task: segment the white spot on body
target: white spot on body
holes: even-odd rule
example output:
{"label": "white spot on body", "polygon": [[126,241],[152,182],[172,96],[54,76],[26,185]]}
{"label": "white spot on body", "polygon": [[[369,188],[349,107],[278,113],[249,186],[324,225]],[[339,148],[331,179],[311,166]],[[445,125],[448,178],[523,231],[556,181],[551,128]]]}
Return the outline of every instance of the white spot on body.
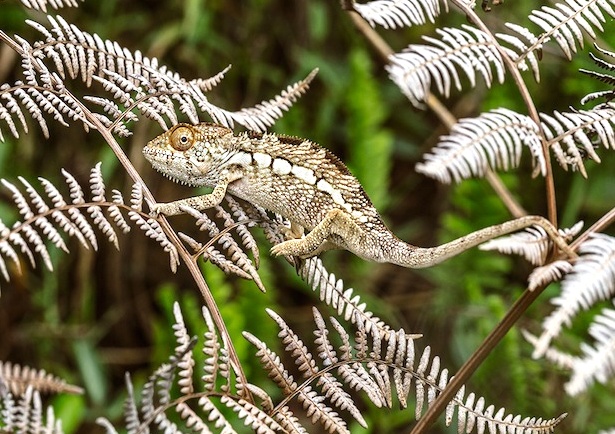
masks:
{"label": "white spot on body", "polygon": [[303,167],[304,166],[293,165],[291,172],[294,175],[299,179],[311,185],[315,184],[317,179],[315,175],[313,170]]}
{"label": "white spot on body", "polygon": [[287,161],[287,160],[279,158],[275,158],[273,161],[272,165],[272,169],[273,173],[280,175],[285,175],[290,173],[292,169],[291,163]]}
{"label": "white spot on body", "polygon": [[270,155],[262,153],[254,153],[253,156],[254,160],[258,166],[264,168],[269,167],[270,163],[271,165],[272,158]]}
{"label": "white spot on body", "polygon": [[350,211],[350,205],[346,204],[340,192],[336,189],[327,181],[323,179],[321,179],[317,182],[316,186],[319,190],[330,195],[333,201],[337,204],[343,206],[348,211]]}
{"label": "white spot on body", "polygon": [[317,188],[321,191],[330,194],[334,191],[333,187],[330,183],[323,179],[320,179],[316,185]]}
{"label": "white spot on body", "polygon": [[368,221],[368,217],[358,210],[355,210],[351,212],[351,215],[360,222],[365,223]]}
{"label": "white spot on body", "polygon": [[248,166],[252,164],[252,156],[250,153],[239,151],[241,152],[238,152],[233,155],[228,159],[227,164],[236,164],[241,166],[244,167]]}

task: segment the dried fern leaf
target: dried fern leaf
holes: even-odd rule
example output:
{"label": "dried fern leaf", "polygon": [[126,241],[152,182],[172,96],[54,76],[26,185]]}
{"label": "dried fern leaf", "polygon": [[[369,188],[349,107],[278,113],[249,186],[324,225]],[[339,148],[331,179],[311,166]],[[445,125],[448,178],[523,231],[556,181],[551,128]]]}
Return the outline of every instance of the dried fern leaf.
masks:
{"label": "dried fern leaf", "polygon": [[448,98],[453,83],[459,91],[462,87],[459,70],[463,71],[473,88],[476,84],[476,78],[479,74],[489,88],[495,79],[502,84],[504,79],[505,69],[499,52],[490,37],[482,31],[464,24],[461,29],[449,28],[435,29],[441,39],[424,36],[423,39],[431,45],[411,45],[401,53],[392,55],[386,68],[390,77],[415,106],[421,107],[433,84],[442,95]]}
{"label": "dried fern leaf", "polygon": [[13,395],[9,393],[5,394],[0,402],[0,414],[2,417],[2,432],[11,433],[38,434],[38,433],[59,434],[64,434],[60,420],[56,420],[54,412],[52,407],[48,407],[43,415],[43,407],[39,392],[29,387],[28,387],[23,395],[15,402]]}
{"label": "dried fern leaf", "polygon": [[[604,99],[607,103],[608,108],[613,106],[609,103],[615,98],[615,89],[593,92],[585,96],[581,100],[581,105],[597,99]],[[615,76],[611,74],[598,72],[592,70],[580,69],[579,71],[604,83],[610,86],[615,86]],[[597,66],[610,72],[615,71],[615,65],[612,60],[608,61],[602,59],[596,56],[591,52],[589,54],[591,58]],[[611,59],[615,59],[615,52],[603,49],[594,43],[594,48],[607,57]]]}
{"label": "dried fern leaf", "polygon": [[[555,348],[551,347],[547,349],[544,355],[545,359],[554,364],[558,367],[568,371],[572,369],[573,364],[574,364],[577,357],[560,351]],[[523,337],[534,347],[537,345],[539,338],[526,330],[522,330]]]}
{"label": "dried fern leaf", "polygon": [[158,242],[165,252],[169,254],[170,267],[172,272],[175,273],[180,263],[179,254],[176,247],[167,237],[159,223],[154,218],[144,218],[140,212],[130,211],[128,214],[130,220],[134,221],[140,229],[144,232],[146,236]]}
{"label": "dried fern leaf", "polygon": [[488,170],[516,168],[519,164],[523,147],[527,147],[531,154],[534,166],[543,174],[547,171],[542,149],[538,127],[530,118],[507,109],[498,109],[482,114],[477,118],[462,119],[452,127],[450,134],[441,138],[437,146],[429,153],[424,156],[425,161],[416,165],[416,171],[445,183],[457,182],[474,176],[483,177]]}
{"label": "dried fern leaf", "polygon": [[[543,228],[537,227],[531,227],[522,231],[506,236],[489,241],[480,245],[479,249],[487,251],[498,251],[505,254],[516,254],[524,257],[527,261],[536,266],[544,264],[552,247],[551,240]],[[560,229],[559,233],[565,241],[570,241],[579,233],[583,226],[583,222],[577,222],[572,228],[566,229]]]}
{"label": "dried fern leaf", "polygon": [[540,287],[543,287],[552,282],[561,280],[562,278],[572,270],[572,265],[570,262],[563,260],[558,260],[542,266],[535,268],[529,276],[528,279],[528,289],[532,291]]}
{"label": "dried fern leaf", "polygon": [[578,357],[573,358],[571,378],[565,385],[566,392],[570,395],[576,395],[585,391],[596,382],[604,384],[611,381],[615,372],[615,356],[613,349],[615,346],[615,310],[611,309],[603,309],[601,313],[595,316],[592,323],[589,327],[589,333],[594,340],[593,345],[583,344],[581,346],[582,354]]}
{"label": "dried fern leaf", "polygon": [[541,112],[541,125],[547,139],[549,148],[553,151],[558,163],[566,170],[569,166],[574,170],[579,170],[583,176],[587,177],[584,165],[584,159],[588,157],[599,163],[600,159],[594,148],[601,146],[607,149],[615,149],[615,131],[613,127],[615,120],[615,108],[607,104],[588,111],[562,112],[555,111],[552,117]]}
{"label": "dried fern leaf", "polygon": [[178,373],[179,378],[178,383],[181,395],[188,395],[194,392],[194,386],[192,380],[195,362],[192,356],[192,352],[188,350],[194,346],[195,339],[192,339],[189,335],[178,303],[176,301],[173,306],[173,312],[175,319],[173,326],[174,333],[177,345],[175,349],[175,354],[182,354],[177,363]]}
{"label": "dried fern leaf", "polygon": [[[234,220],[233,216],[220,206],[215,206],[214,210],[217,218],[222,219],[224,228],[221,230],[215,222],[205,213],[189,207],[182,207],[183,211],[195,218],[195,223],[200,231],[206,231],[211,239],[205,246],[187,235],[181,233],[181,238],[188,243],[197,256],[202,254],[204,260],[208,260],[227,274],[235,274],[242,278],[252,280],[262,292],[266,291],[254,264],[248,257],[244,250],[244,246],[252,250],[257,248],[256,243],[243,222]],[[230,232],[236,230],[241,234],[242,246],[231,236]],[[224,253],[217,249],[213,248],[213,243],[219,245]]]}
{"label": "dried fern leaf", "polygon": [[298,418],[294,416],[294,415],[287,405],[283,407],[278,409],[274,415],[274,417],[283,429],[290,434],[309,434],[306,428],[302,426]]}
{"label": "dried fern leaf", "polygon": [[[89,86],[95,80],[101,83],[106,92],[112,95],[111,99],[98,96],[85,99],[102,108],[103,113],[94,114],[98,120],[118,134],[127,135],[131,133],[121,122],[138,120],[131,110],[136,108],[145,116],[157,121],[166,129],[168,125],[166,118],[173,124],[177,123],[176,107],[194,123],[199,122],[199,113],[208,113],[215,122],[231,127],[236,122],[252,130],[263,131],[282,115],[308,88],[317,71],[313,71],[304,79],[288,87],[278,95],[253,107],[235,111],[224,110],[209,102],[204,93],[219,83],[228,68],[211,78],[186,80],[164,66],[160,66],[157,59],[145,57],[138,51],[132,52],[113,41],[103,40],[97,35],[82,31],[59,16],[48,16],[49,27],[32,20],[26,21],[40,33],[44,39],[31,45],[19,37],[27,83],[18,82],[12,87],[2,85],[0,92],[7,105],[0,104],[0,118],[7,123],[12,134],[18,136],[14,118],[25,126],[25,116],[19,105],[24,106],[47,136],[48,129],[42,113],[49,112],[61,123],[67,124],[65,117],[83,122],[86,128],[92,127],[77,102],[59,88],[53,74],[57,73],[61,79],[81,79]],[[40,92],[41,83],[46,88],[45,92]]]}
{"label": "dried fern leaf", "polygon": [[552,39],[555,39],[565,56],[570,60],[579,47],[583,47],[584,35],[596,40],[596,31],[604,32],[603,24],[607,22],[607,17],[615,18],[614,0],[566,0],[552,6],[544,6],[531,12],[528,19],[541,29],[543,33],[535,34],[528,29],[519,25],[509,23],[505,25],[516,35],[506,34],[496,34],[499,39],[511,45],[505,51],[518,66],[521,70],[531,68],[537,81],[539,81],[538,65],[535,53],[541,51],[545,44]]}
{"label": "dried fern leaf", "polygon": [[83,394],[83,388],[74,385],[68,384],[62,379],[47,373],[43,369],[39,370],[5,361],[0,361],[0,381],[7,387],[9,392],[15,396],[20,396],[24,394],[29,387],[36,391],[47,394],[54,393],[66,393]]}
{"label": "dried fern leaf", "polygon": [[352,322],[360,321],[369,332],[373,327],[383,333],[389,333],[389,327],[380,319],[371,312],[366,310],[366,304],[362,302],[359,295],[353,295],[354,290],[351,288],[345,289],[342,279],[337,279],[333,273],[329,273],[325,268],[320,259],[316,258],[310,258],[304,262],[299,270],[299,274],[306,283],[311,286],[312,290],[319,292],[320,299],[337,311],[338,315],[342,315],[346,321],[350,320]]}
{"label": "dried fern leaf", "polygon": [[276,420],[272,418],[266,413],[252,404],[242,399],[236,400],[229,396],[226,395],[221,398],[221,402],[231,409],[237,414],[239,418],[243,420],[245,425],[251,428],[256,432],[261,433],[269,433],[273,434],[284,430],[282,427]]}
{"label": "dried fern leaf", "polygon": [[[324,404],[324,400],[338,393],[339,384],[349,385],[353,388],[360,383],[360,389],[369,392],[373,387],[381,397],[381,403],[391,408],[392,381],[396,384],[398,398],[403,393],[408,394],[413,378],[416,398],[416,418],[420,417],[426,405],[430,405],[447,386],[450,379],[448,370],[441,368],[439,356],[432,356],[430,347],[425,348],[418,360],[418,366],[414,366],[415,352],[411,336],[400,330],[393,333],[381,333],[374,327],[368,333],[362,321],[356,321],[357,329],[354,347],[350,342],[347,331],[335,320],[330,321],[343,342],[336,351],[328,337],[329,331],[326,323],[318,311],[314,309],[316,344],[322,363],[321,369],[309,350],[289,326],[275,312],[267,311],[281,328],[279,335],[286,352],[306,381],[299,386],[279,358],[264,342],[244,331],[244,336],[258,348],[257,355],[269,374],[288,397],[294,397],[302,403],[313,423],[319,422],[329,431],[345,429],[336,413]],[[462,388],[446,408],[446,424],[451,425],[456,409],[458,413],[458,432],[470,432],[475,429],[480,433],[520,432],[535,433],[551,432],[563,417],[544,420],[540,418],[524,418],[506,413],[503,408],[496,411],[495,406],[486,404],[484,399],[473,394],[464,399],[465,388]],[[312,383],[322,384],[323,371],[333,375],[333,368],[342,381],[336,380],[335,389],[323,389],[319,395]],[[341,409],[341,402],[354,404],[350,395],[345,393],[342,400],[335,403]],[[341,365],[353,368],[345,371],[340,370]],[[365,366],[362,372],[355,366]]]}
{"label": "dried fern leaf", "polygon": [[[358,13],[373,27],[379,25],[387,29],[394,29],[407,26],[427,24],[427,21],[434,23],[436,17],[440,15],[440,0],[375,0],[364,3],[351,2],[351,7]],[[447,9],[447,4],[444,0],[443,4]]]}
{"label": "dried fern leaf", "polygon": [[205,360],[203,366],[203,373],[201,380],[205,390],[210,392],[214,390],[216,386],[216,382],[219,372],[228,373],[227,370],[220,370],[220,355],[221,347],[213,320],[209,311],[206,307],[202,307],[202,313],[206,327],[203,338],[203,353],[205,356]]}
{"label": "dried fern leaf", "polygon": [[343,382],[352,389],[359,391],[364,391],[368,397],[376,406],[380,408],[386,405],[386,398],[377,384],[362,364],[354,361],[352,353],[352,347],[348,333],[340,323],[334,318],[330,318],[333,327],[342,339],[343,343],[339,348],[340,356],[340,360],[347,363],[340,363],[337,372]]}
{"label": "dried fern leaf", "polygon": [[[16,121],[17,120],[24,131],[28,133],[25,111],[37,123],[45,137],[49,138],[49,129],[44,114],[52,115],[53,119],[62,125],[68,126],[68,120],[80,120],[86,129],[92,128],[91,124],[86,118],[80,105],[81,103],[65,92],[57,80],[52,83],[40,85],[37,81],[51,81],[46,75],[49,72],[45,69],[40,70],[33,67],[33,70],[25,73],[29,74],[29,84],[18,80],[11,86],[4,84],[0,86],[0,119],[6,123],[12,135],[17,138],[19,137]],[[5,139],[0,129],[0,141]]]}
{"label": "dried fern leaf", "polygon": [[47,12],[47,7],[48,5],[54,9],[57,9],[65,7],[78,7],[79,4],[77,0],[21,0],[21,2],[25,7],[30,9],[39,10],[43,12]]}
{"label": "dried fern leaf", "polygon": [[562,283],[560,295],[550,301],[557,308],[542,322],[543,331],[535,347],[533,357],[541,357],[549,347],[552,340],[560,334],[562,326],[571,324],[574,317],[581,309],[587,309],[599,301],[611,299],[615,294],[615,238],[604,234],[592,233],[590,238],[579,246],[579,257],[573,265],[572,271],[567,275]]}
{"label": "dried fern leaf", "polygon": [[[118,247],[117,229],[125,233],[130,230],[130,226],[123,213],[127,213],[130,219],[137,222],[147,235],[157,240],[170,256],[172,267],[176,267],[179,262],[177,250],[168,239],[158,224],[154,220],[150,223],[142,217],[142,200],[134,200],[131,207],[125,205],[121,193],[114,191],[112,201],[108,201],[105,196],[105,184],[101,170],[101,163],[91,169],[89,190],[90,200],[86,202],[86,192],[72,175],[62,169],[62,173],[69,191],[67,199],[53,183],[43,178],[39,178],[42,192],[23,178],[18,177],[26,194],[19,188],[5,179],[1,180],[2,185],[11,192],[15,208],[21,217],[9,228],[0,220],[0,271],[7,281],[11,278],[6,262],[13,262],[17,271],[21,273],[20,254],[28,259],[32,267],[36,266],[37,258],[40,258],[48,269],[52,270],[53,266],[47,244],[52,244],[64,251],[69,252],[64,236],[77,238],[83,247],[98,249],[98,238],[94,227],[98,228],[112,244]],[[133,186],[133,198],[136,194],[137,187]]]}

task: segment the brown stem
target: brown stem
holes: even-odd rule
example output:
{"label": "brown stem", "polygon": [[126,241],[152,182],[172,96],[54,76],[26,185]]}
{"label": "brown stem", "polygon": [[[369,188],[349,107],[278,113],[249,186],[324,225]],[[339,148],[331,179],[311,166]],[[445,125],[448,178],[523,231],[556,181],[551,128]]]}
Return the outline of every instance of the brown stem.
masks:
{"label": "brown stem", "polygon": [[607,227],[615,221],[615,208],[612,208],[581,235],[575,239],[573,243],[570,244],[570,247],[575,251],[579,246],[579,245],[586,241],[590,233],[601,232]]}

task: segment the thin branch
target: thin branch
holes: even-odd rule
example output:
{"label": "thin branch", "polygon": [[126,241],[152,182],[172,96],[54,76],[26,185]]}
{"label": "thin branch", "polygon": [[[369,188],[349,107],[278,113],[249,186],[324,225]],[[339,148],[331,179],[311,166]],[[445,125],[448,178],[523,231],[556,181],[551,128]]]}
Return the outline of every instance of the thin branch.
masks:
{"label": "thin branch", "polygon": [[598,233],[603,232],[605,228],[612,224],[615,220],[615,208],[612,208],[582,234],[573,241],[570,246],[573,250],[577,250],[580,245],[588,239],[590,233]]}

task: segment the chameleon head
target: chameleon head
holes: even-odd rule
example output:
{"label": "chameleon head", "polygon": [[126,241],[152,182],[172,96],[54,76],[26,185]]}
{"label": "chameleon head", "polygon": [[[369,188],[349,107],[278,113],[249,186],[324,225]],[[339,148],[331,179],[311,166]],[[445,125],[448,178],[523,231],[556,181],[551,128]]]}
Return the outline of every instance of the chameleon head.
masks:
{"label": "chameleon head", "polygon": [[212,164],[215,156],[220,154],[221,140],[228,135],[233,135],[232,130],[222,126],[208,123],[203,123],[198,125],[178,124],[149,142],[143,150],[144,157],[152,164],[153,168],[175,181],[186,184],[196,186],[207,184],[207,175]]}

